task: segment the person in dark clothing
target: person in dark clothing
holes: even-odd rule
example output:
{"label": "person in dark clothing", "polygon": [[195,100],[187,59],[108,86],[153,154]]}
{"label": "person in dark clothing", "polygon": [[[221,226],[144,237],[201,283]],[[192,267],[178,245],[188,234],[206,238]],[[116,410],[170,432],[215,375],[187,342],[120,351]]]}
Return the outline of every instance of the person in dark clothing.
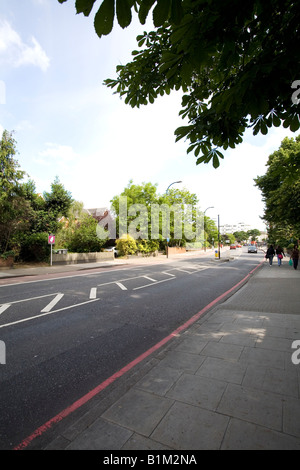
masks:
{"label": "person in dark clothing", "polygon": [[283,249],[278,245],[276,249],[276,253],[278,261],[278,266],[281,266],[282,261],[283,257],[284,255],[285,257]]}
{"label": "person in dark clothing", "polygon": [[273,245],[269,245],[271,246],[267,249],[266,258],[267,259],[269,259],[269,263],[271,267],[272,266],[273,258],[275,254],[275,249],[274,251]]}
{"label": "person in dark clothing", "polygon": [[297,269],[298,265],[299,257],[299,250],[297,245],[294,245],[294,249],[292,250],[291,257],[290,257],[293,261],[293,265],[294,269]]}

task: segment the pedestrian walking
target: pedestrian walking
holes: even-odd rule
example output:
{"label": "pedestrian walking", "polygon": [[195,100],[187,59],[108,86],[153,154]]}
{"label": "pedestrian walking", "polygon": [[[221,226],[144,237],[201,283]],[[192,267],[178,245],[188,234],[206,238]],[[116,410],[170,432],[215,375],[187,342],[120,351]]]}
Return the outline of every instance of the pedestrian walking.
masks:
{"label": "pedestrian walking", "polygon": [[290,259],[294,260],[293,261],[293,265],[294,269],[297,269],[298,265],[299,255],[299,250],[297,245],[294,245],[294,247],[292,251]]}
{"label": "pedestrian walking", "polygon": [[284,255],[285,257],[283,249],[282,249],[279,244],[276,249],[276,253],[278,262],[278,266],[281,266],[282,261],[283,257]]}
{"label": "pedestrian walking", "polygon": [[275,254],[275,249],[274,251],[273,245],[270,245],[270,246],[267,250],[265,258],[269,260],[269,265],[272,266],[273,258]]}

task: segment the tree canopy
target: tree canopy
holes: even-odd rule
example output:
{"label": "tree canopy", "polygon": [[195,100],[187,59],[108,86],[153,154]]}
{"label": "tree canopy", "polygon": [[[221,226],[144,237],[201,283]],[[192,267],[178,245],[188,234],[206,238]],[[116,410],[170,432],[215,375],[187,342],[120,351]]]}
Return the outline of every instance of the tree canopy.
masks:
{"label": "tree canopy", "polygon": [[[175,130],[176,141],[185,138],[189,143],[187,152],[195,152],[196,164],[212,162],[215,168],[219,166],[224,150],[235,147],[243,141],[243,136],[247,128],[252,128],[254,136],[261,132],[264,136],[272,126],[282,126],[296,132],[300,127],[298,99],[292,99],[294,88],[300,85],[299,76],[300,51],[299,40],[300,9],[297,0],[249,0],[245,2],[232,0],[103,0],[95,15],[94,26],[99,37],[109,34],[112,30],[115,17],[122,28],[129,26],[132,20],[132,11],[136,11],[141,24],[145,24],[148,14],[152,11],[154,30],[150,32],[143,32],[137,39],[139,49],[133,52],[133,61],[116,67],[117,78],[104,80],[105,85],[112,88],[134,108],[154,102],[158,96],[168,94],[173,90],[183,90],[182,107],[179,114],[189,122]],[[75,0],[76,11],[89,17],[96,0]],[[57,0],[62,3],[68,0]]]}
{"label": "tree canopy", "polygon": [[285,138],[282,142],[280,148],[269,156],[266,173],[262,176],[258,176],[255,180],[256,186],[261,190],[265,206],[264,218],[269,226],[269,235],[276,241],[279,237],[282,243],[288,241],[297,240],[300,236],[300,135],[294,139]]}

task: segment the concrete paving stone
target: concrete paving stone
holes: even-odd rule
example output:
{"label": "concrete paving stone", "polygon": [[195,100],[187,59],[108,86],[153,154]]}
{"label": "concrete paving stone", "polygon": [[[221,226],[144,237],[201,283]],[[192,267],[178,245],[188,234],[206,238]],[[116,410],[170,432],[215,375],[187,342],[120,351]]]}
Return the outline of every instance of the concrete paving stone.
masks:
{"label": "concrete paving stone", "polygon": [[229,418],[220,414],[191,405],[179,402],[175,402],[168,412],[153,432],[151,438],[177,450],[214,450],[219,449],[228,424]]}
{"label": "concrete paving stone", "polygon": [[197,375],[187,374],[183,374],[171,389],[167,392],[166,396],[172,399],[183,402],[192,404],[210,410],[215,410],[218,405],[226,387],[226,382]]}
{"label": "concrete paving stone", "polygon": [[[299,276],[294,279],[272,279],[266,278],[262,281],[256,276],[249,280],[247,286],[246,284],[247,289],[244,288],[239,291],[227,301],[227,306],[231,307],[234,310],[247,310],[251,305],[251,310],[259,312],[268,312],[294,314],[299,314],[299,303],[296,296],[290,297],[289,293],[291,289],[296,290],[299,283]],[[279,288],[275,288],[277,284]]]}
{"label": "concrete paving stone", "polygon": [[230,361],[219,358],[207,357],[196,373],[198,375],[204,376],[231,383],[241,384],[247,367],[246,365],[242,365],[234,361]]}
{"label": "concrete paving stone", "polygon": [[288,434],[298,437],[300,443],[300,400],[298,395],[298,398],[288,397],[285,400],[283,404],[283,431]]}
{"label": "concrete paving stone", "polygon": [[206,347],[202,350],[201,355],[206,356],[218,357],[220,358],[232,360],[239,360],[240,357],[243,350],[243,346],[233,344],[229,344],[218,342],[219,343],[213,342],[209,342]]}
{"label": "concrete paving stone", "polygon": [[164,396],[166,393],[173,385],[183,372],[182,370],[177,370],[173,368],[165,367],[158,365],[141,379],[134,387],[141,389],[145,391]]}
{"label": "concrete paving stone", "polygon": [[172,350],[174,351],[169,351],[161,362],[161,365],[173,368],[179,370],[184,370],[188,372],[194,373],[200,366],[205,359],[199,355],[180,351]]}
{"label": "concrete paving stone", "polygon": [[240,364],[256,365],[258,364],[263,367],[271,367],[283,369],[285,368],[285,352],[283,351],[259,348],[254,348],[245,346],[243,350],[239,359]]}
{"label": "concrete paving stone", "polygon": [[254,347],[256,343],[257,339],[256,336],[252,335],[251,332],[237,333],[232,332],[232,333],[226,332],[228,333],[224,333],[224,334],[220,340],[220,343],[226,343],[236,345]]}
{"label": "concrete paving stone", "polygon": [[257,366],[249,366],[246,371],[242,384],[245,387],[268,391],[282,395],[290,396],[298,398],[299,394],[298,376],[296,371],[289,370],[289,371],[276,368],[270,368],[262,367],[255,365]]}
{"label": "concrete paving stone", "polygon": [[211,328],[207,328],[207,324],[203,324],[198,327],[195,328],[197,328],[195,333],[193,334],[196,336],[202,341],[205,342],[212,341],[216,341],[216,342],[220,340],[222,336],[222,332],[218,330],[222,327],[222,324],[218,324],[218,326],[215,326]]}
{"label": "concrete paving stone", "polygon": [[283,325],[278,326],[274,325],[275,326],[267,325],[269,326],[262,327],[260,331],[257,333],[258,337],[262,338],[266,337],[283,338],[292,338],[294,335],[294,330],[291,328],[287,328],[286,325],[281,326]]}
{"label": "concrete paving stone", "polygon": [[168,398],[160,397],[142,390],[135,389],[131,389],[104,413],[101,416],[109,421],[136,432],[145,436],[149,436],[158,423],[163,417],[173,403],[173,400]]}
{"label": "concrete paving stone", "polygon": [[282,411],[283,397],[276,394],[242,386],[235,384],[228,384],[224,394],[217,409],[218,412],[237,418],[276,430],[282,431]]}
{"label": "concrete paving stone", "polygon": [[183,351],[188,352],[194,354],[200,354],[203,348],[207,345],[207,341],[204,341],[200,339],[197,335],[189,335],[189,336],[183,339],[180,343],[175,349],[177,351]]}
{"label": "concrete paving stone", "polygon": [[241,420],[233,418],[231,419],[222,444],[221,450],[300,450],[300,441],[296,437],[276,431]]}
{"label": "concrete paving stone", "polygon": [[135,433],[134,433],[124,445],[121,450],[142,450],[146,451],[151,450],[172,450],[171,448],[158,442]]}
{"label": "concrete paving stone", "polygon": [[286,352],[291,351],[291,346],[293,341],[290,339],[267,336],[262,337],[264,336],[261,335],[257,340],[256,344],[256,348],[268,349],[276,351],[284,351]]}
{"label": "concrete paving stone", "polygon": [[70,445],[66,447],[66,450],[117,450],[121,448],[125,442],[127,442],[133,432],[129,430],[99,418],[85,431],[76,438]]}
{"label": "concrete paving stone", "polygon": [[300,325],[298,326],[293,326],[287,327],[285,331],[285,337],[290,339],[293,340],[300,340]]}

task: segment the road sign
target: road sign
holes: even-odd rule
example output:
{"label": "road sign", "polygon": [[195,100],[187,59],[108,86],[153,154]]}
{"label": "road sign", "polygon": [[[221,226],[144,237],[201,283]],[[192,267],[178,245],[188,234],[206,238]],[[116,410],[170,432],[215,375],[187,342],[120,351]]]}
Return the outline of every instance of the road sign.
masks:
{"label": "road sign", "polygon": [[55,235],[49,235],[48,238],[48,244],[52,244],[51,245],[55,244]]}

